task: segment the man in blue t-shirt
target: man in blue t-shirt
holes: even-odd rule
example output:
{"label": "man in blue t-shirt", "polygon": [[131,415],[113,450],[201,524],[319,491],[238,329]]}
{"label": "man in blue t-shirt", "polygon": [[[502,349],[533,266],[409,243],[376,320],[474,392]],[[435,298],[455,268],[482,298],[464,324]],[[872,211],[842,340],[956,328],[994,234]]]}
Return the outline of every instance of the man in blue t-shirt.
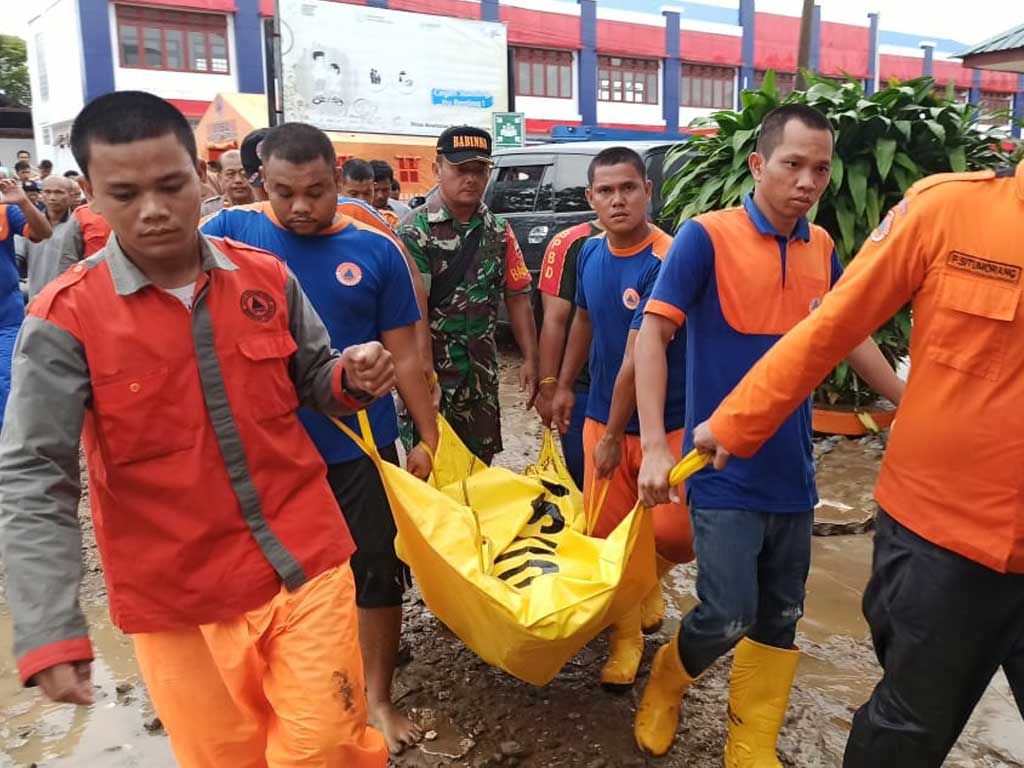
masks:
{"label": "man in blue t-shirt", "polygon": [[[430,472],[430,458],[437,445],[437,427],[415,327],[421,317],[407,260],[391,237],[356,219],[339,214],[334,149],[328,137],[321,130],[301,123],[288,123],[270,130],[262,142],[263,178],[269,201],[222,210],[202,226],[203,233],[231,238],[267,250],[285,260],[328,329],[333,347],[341,348],[378,339],[392,353],[400,393],[426,446],[419,445],[409,454],[408,469],[424,479]],[[418,738],[417,727],[391,704],[391,683],[396,664],[401,624],[402,595],[409,580],[408,571],[394,553],[395,524],[381,479],[371,460],[326,417],[301,408],[299,416],[328,466],[328,478],[358,548],[351,561],[355,575],[370,722],[383,732],[393,753]],[[390,396],[373,402],[366,410],[382,457],[397,464],[398,423],[394,400]],[[358,431],[356,417],[347,417],[349,426]]]}
{"label": "man in blue t-shirt", "polygon": [[39,211],[28,198],[20,180],[0,178],[0,428],[10,389],[11,369],[14,343],[23,320],[25,303],[21,291],[14,242],[15,235],[20,235],[36,243],[52,236],[52,227],[45,214]]}
{"label": "man in blue t-shirt", "polygon": [[[756,188],[738,207],[707,213],[685,222],[668,253],[647,307],[636,345],[637,386],[644,455],[639,481],[641,502],[649,506],[669,498],[668,474],[677,458],[667,444],[660,403],[666,392],[665,348],[684,330],[686,337],[686,449],[693,445],[693,428],[704,421],[761,356],[816,307],[842,273],[830,234],[805,218],[829,182],[834,138],[828,118],[806,105],[784,105],[764,118],[756,150],[748,159]],[[683,692],[718,658],[734,647],[725,766],[782,768],[774,750],[800,653],[794,647],[797,621],[801,618],[810,557],[813,510],[816,505],[809,402],[751,459],[731,462],[724,472],[705,469],[688,479],[687,488],[698,568],[697,583],[698,605],[684,617],[676,639],[659,649],[637,716],[635,734],[639,746],[650,754],[665,754],[674,742]],[[851,366],[877,391],[897,402],[903,386],[870,338],[850,356]]]}
{"label": "man in blue t-shirt", "polygon": [[[597,154],[589,165],[587,197],[604,231],[586,242],[577,259],[576,306],[552,407],[552,415],[563,434],[568,430],[576,398],[572,388],[584,363],[589,360],[590,382],[583,433],[584,463],[584,499],[593,535],[606,538],[633,509],[638,497],[637,479],[642,455],[636,409],[633,357],[633,343],[671,237],[646,220],[652,188],[641,156],[627,147],[611,147]],[[609,657],[600,674],[604,687],[618,690],[633,684],[643,651],[642,625],[656,628],[665,612],[659,584],[643,602],[615,621],[609,642]],[[668,501],[652,510],[660,574],[692,558],[691,535],[684,501]],[[682,334],[666,351],[674,387],[662,413],[678,453],[683,442],[685,344]]]}

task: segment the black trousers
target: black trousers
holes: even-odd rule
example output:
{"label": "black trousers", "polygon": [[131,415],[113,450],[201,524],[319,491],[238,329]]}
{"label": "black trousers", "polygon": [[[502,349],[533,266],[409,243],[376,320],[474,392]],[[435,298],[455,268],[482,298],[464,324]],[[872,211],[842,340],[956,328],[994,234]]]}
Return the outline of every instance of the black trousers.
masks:
{"label": "black trousers", "polygon": [[857,711],[844,759],[844,768],[939,768],[998,669],[1002,666],[1024,717],[1024,574],[1001,574],[935,545],[911,532],[882,511],[877,522],[872,573],[863,601],[864,614],[870,626],[875,649],[885,674],[868,702]]}

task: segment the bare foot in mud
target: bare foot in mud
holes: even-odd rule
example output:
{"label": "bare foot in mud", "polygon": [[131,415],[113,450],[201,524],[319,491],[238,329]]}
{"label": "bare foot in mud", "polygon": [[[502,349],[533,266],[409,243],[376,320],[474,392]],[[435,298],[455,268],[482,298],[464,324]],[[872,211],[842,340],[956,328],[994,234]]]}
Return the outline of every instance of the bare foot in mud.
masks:
{"label": "bare foot in mud", "polygon": [[390,753],[396,755],[400,753],[406,748],[418,742],[422,736],[420,728],[390,702],[384,702],[370,708],[369,717],[369,724],[381,731],[385,738]]}

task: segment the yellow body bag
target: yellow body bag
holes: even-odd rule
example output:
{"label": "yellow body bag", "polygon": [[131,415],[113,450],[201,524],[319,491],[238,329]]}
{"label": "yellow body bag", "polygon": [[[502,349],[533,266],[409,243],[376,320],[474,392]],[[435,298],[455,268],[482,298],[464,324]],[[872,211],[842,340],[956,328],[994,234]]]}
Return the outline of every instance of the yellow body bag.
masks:
{"label": "yellow body bag", "polygon": [[544,685],[591,639],[641,600],[657,583],[652,516],[638,505],[606,539],[587,537],[581,499],[548,433],[538,462],[521,475],[501,467],[488,467],[474,457],[442,418],[431,483],[424,483],[400,468],[380,459],[364,414],[360,412],[361,438],[337,422],[374,460],[385,485],[397,527],[396,552],[410,566],[427,607],[469,647],[485,661],[531,684]]}

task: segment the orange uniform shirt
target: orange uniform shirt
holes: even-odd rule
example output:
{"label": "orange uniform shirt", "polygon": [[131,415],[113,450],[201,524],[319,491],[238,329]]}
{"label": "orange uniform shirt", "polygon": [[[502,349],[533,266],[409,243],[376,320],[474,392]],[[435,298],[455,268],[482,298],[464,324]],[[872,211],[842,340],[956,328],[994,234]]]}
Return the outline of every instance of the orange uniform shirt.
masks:
{"label": "orange uniform shirt", "polygon": [[91,206],[85,205],[75,209],[73,215],[81,229],[84,248],[81,258],[88,258],[99,251],[106,245],[111,233],[111,228],[104,218],[92,210]]}
{"label": "orange uniform shirt", "polygon": [[820,307],[788,334],[750,372],[711,417],[711,429],[725,448],[741,457],[751,456],[840,359],[911,300],[914,314],[910,375],[876,488],[877,501],[903,525],[933,543],[1000,572],[1024,573],[1024,308],[1024,162],[1010,175],[991,172],[934,175],[917,183],[883,221]]}

